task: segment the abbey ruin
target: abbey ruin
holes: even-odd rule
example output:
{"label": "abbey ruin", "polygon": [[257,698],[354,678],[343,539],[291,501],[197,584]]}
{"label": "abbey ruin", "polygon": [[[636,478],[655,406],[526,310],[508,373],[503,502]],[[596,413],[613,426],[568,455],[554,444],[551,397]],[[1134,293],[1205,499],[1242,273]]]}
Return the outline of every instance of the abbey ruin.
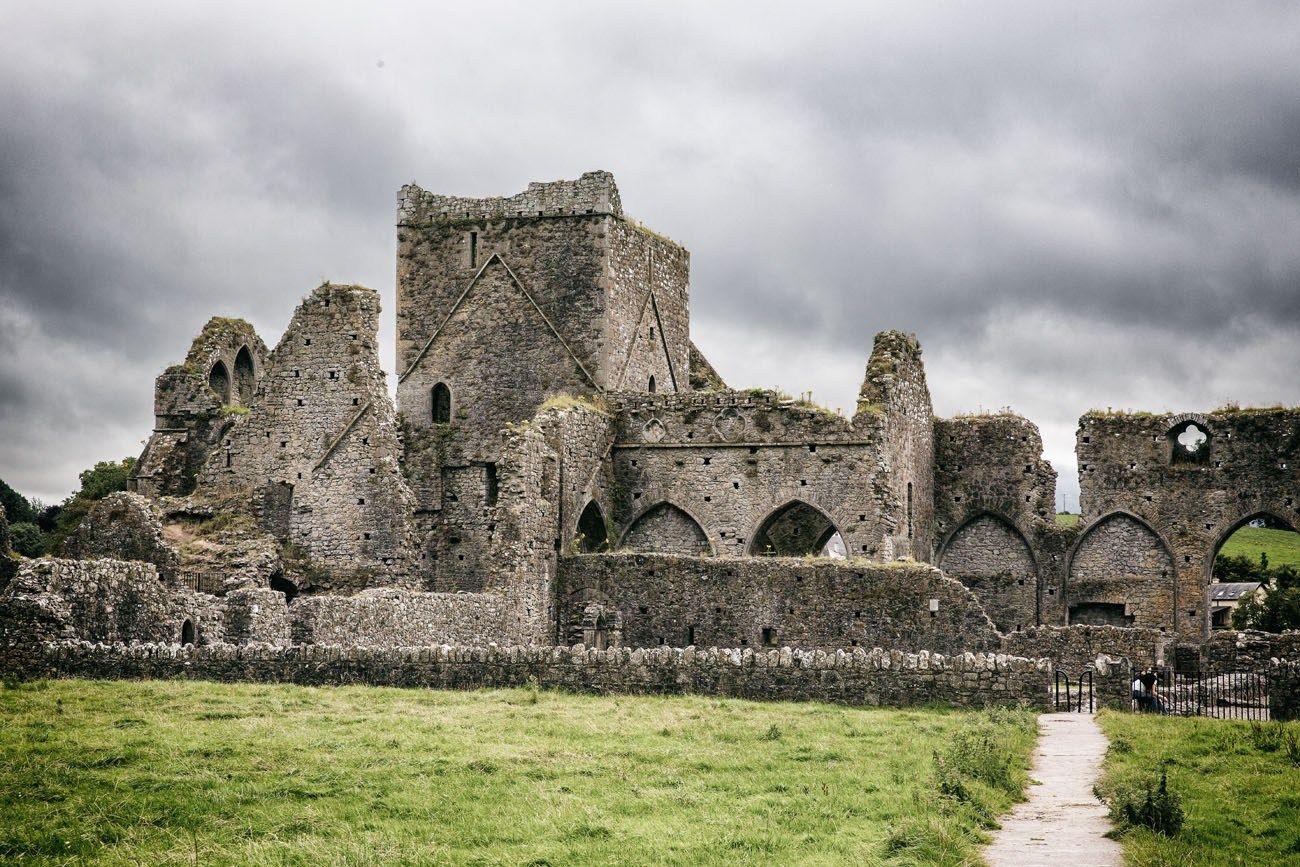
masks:
{"label": "abbey ruin", "polygon": [[729,390],[690,339],[689,253],[625,215],[611,174],[593,171],[572,182],[535,183],[517,196],[483,199],[451,198],[408,185],[398,193],[396,401],[376,351],[380,298],[366,287],[325,283],[305,297],[273,350],[241,319],[212,319],[183,359],[155,381],[155,424],[127,493],[110,496],[84,521],[61,558],[27,562],[0,595],[0,627],[10,648],[66,640],[281,647],[580,646],[590,651],[721,647],[779,662],[781,648],[852,656],[869,651],[1008,654],[1077,664],[1104,652],[1148,665],[1169,646],[1211,643],[1206,589],[1217,546],[1245,521],[1266,514],[1293,528],[1300,522],[1300,410],[1236,409],[1203,414],[1087,413],[1077,428],[1082,520],[1074,527],[1055,522],[1055,478],[1034,423],[1010,413],[934,418],[918,340],[893,330],[876,335],[852,418],[769,391]]}

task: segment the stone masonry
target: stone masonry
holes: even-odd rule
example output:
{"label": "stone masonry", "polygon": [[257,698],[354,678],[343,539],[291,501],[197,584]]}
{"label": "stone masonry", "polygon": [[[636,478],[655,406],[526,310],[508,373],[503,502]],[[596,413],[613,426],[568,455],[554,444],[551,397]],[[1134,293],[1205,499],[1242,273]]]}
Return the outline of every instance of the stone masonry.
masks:
{"label": "stone masonry", "polygon": [[[376,353],[380,296],[366,287],[323,283],[304,298],[273,351],[240,319],[212,318],[185,357],[155,381],[155,426],[126,493],[105,499],[68,540],[66,559],[22,563],[0,550],[13,577],[0,593],[0,629],[9,658],[36,665],[50,646],[55,671],[136,674],[184,670],[224,678],[493,685],[538,680],[592,690],[681,691],[858,701],[1040,701],[1051,666],[1012,664],[1014,684],[960,660],[967,651],[1047,659],[1071,672],[1093,667],[1122,700],[1125,672],[1162,661],[1167,643],[1202,645],[1209,632],[1206,587],[1214,554],[1233,529],[1262,514],[1294,527],[1300,519],[1300,411],[1227,409],[1205,414],[1086,413],[1078,430],[1083,518],[1075,528],[1055,523],[1055,478],[1034,423],[1010,412],[934,419],[920,344],[912,334],[885,330],[875,336],[852,417],[771,391],[729,389],[690,338],[690,253],[626,215],[612,175],[593,171],[574,181],[534,184],[515,196],[470,199],[403,186],[397,200],[396,401]],[[1271,649],[1294,657],[1295,641],[1249,638],[1201,653],[1206,666],[1245,664]],[[196,651],[76,650],[76,641],[196,645]],[[264,647],[241,669],[225,646]],[[457,651],[399,650],[455,644]],[[906,656],[922,648],[950,658]]]}

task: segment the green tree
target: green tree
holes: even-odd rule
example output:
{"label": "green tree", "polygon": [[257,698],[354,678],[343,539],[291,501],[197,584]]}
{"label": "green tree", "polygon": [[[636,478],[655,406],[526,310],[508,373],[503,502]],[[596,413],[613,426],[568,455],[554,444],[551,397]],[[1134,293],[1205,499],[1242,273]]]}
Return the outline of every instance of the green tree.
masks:
{"label": "green tree", "polygon": [[33,558],[42,556],[46,550],[46,538],[37,525],[30,522],[21,522],[10,525],[10,543],[13,550],[27,557]]}
{"label": "green tree", "polygon": [[20,494],[2,480],[0,480],[0,504],[4,507],[8,521],[11,524],[35,522],[36,518],[36,510],[28,499]]}
{"label": "green tree", "polygon": [[1295,570],[1284,567],[1289,574],[1284,577],[1288,586],[1282,586],[1280,579],[1278,586],[1267,588],[1262,601],[1253,597],[1244,601],[1233,611],[1232,622],[1235,629],[1254,629],[1270,632],[1281,632],[1288,629],[1300,629],[1300,583],[1297,583]]}
{"label": "green tree", "polygon": [[120,462],[100,461],[93,467],[80,473],[81,488],[77,495],[90,500],[98,500],[112,493],[126,490],[128,481],[135,463],[135,458],[127,457]]}

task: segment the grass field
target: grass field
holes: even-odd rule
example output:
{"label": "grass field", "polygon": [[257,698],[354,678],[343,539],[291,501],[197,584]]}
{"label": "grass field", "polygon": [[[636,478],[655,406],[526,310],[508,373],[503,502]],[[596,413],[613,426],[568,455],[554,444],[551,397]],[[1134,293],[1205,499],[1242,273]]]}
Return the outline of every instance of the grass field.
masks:
{"label": "grass field", "polygon": [[1300,569],[1300,534],[1285,529],[1259,529],[1243,526],[1225,541],[1219,553],[1228,556],[1244,556],[1258,563],[1260,552],[1267,553],[1270,567],[1289,565]]}
{"label": "grass field", "polygon": [[171,682],[51,681],[0,690],[0,862],[8,864],[583,864],[642,863],[969,864],[982,831],[1022,792],[1035,723],[1029,713],[862,709],[812,704],[759,703],[691,697],[588,697],[525,689],[463,693],[367,688],[328,688]]}
{"label": "grass field", "polygon": [[[1125,862],[1133,867],[1205,867],[1209,865],[1300,865],[1300,766],[1294,765],[1281,738],[1282,724],[1257,724],[1190,718],[1162,717],[1104,712],[1099,719],[1111,742],[1100,792],[1110,801],[1118,790],[1137,788],[1143,778],[1158,777],[1162,763],[1166,763],[1170,789],[1182,797],[1186,817],[1182,832],[1169,839],[1142,828],[1124,833]],[[1286,723],[1285,728],[1300,737],[1300,723]]]}

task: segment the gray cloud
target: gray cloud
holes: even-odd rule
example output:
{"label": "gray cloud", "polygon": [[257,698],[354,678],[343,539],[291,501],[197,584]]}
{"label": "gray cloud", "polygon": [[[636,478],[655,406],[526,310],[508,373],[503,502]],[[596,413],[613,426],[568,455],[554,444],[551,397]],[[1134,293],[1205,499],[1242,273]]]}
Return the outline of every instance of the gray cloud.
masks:
{"label": "gray cloud", "polygon": [[628,211],[693,250],[693,322],[698,341],[734,385],[778,385],[850,410],[874,331],[895,326],[918,332],[925,346],[937,410],[946,413],[1010,405],[1039,422],[1069,499],[1076,416],[1094,406],[1203,409],[1226,401],[1299,403],[1300,161],[1300,12],[1279,4],[1024,4],[941,5],[503,4],[385,6],[367,15],[319,4],[262,8],[63,5],[0,11],[8,48],[0,60],[0,475],[46,500],[63,497],[84,465],[136,451],[150,424],[151,383],[211,314],[245,315],[273,344],[299,298],[322,278],[368,283],[385,295],[383,351],[392,358],[393,193],[406,180],[448,193],[490,195],[600,167],[616,172]]}

